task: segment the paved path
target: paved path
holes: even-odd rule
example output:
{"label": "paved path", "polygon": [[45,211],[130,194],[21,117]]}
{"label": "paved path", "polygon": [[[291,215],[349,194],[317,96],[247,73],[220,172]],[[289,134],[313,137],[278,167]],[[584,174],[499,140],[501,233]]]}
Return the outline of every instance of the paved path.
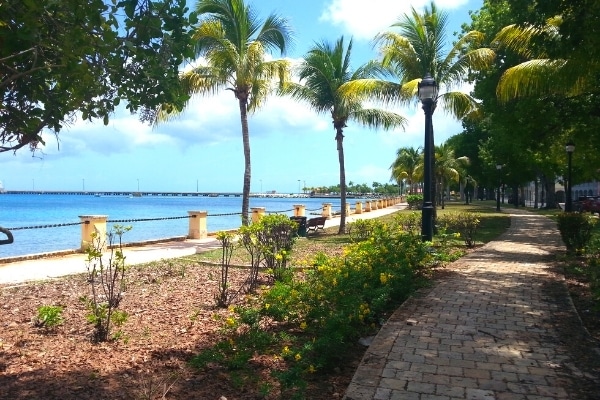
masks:
{"label": "paved path", "polygon": [[[399,308],[380,331],[367,351],[345,395],[345,400],[513,400],[600,399],[600,379],[578,367],[579,356],[586,355],[598,359],[600,354],[581,325],[559,275],[552,273],[553,254],[564,249],[555,225],[549,218],[511,209],[511,228],[496,241],[490,243],[452,264],[450,276],[442,279],[433,287],[412,298]],[[561,327],[564,322],[576,327],[576,334]]]}
{"label": "paved path", "polygon": [[[53,278],[73,274],[86,272],[86,255],[81,253],[74,253],[67,254],[32,258],[22,260],[23,256],[12,259],[4,258],[0,264],[0,284],[12,283]],[[133,265],[164,259],[184,257],[220,247],[220,245],[214,235],[204,239],[161,242],[139,246],[125,247],[123,251],[127,265]],[[374,218],[395,212],[406,207],[406,203],[401,203],[396,205],[360,214],[347,215],[346,223],[350,223],[358,219],[365,219]],[[339,226],[340,218],[334,217],[326,221],[325,227]]]}

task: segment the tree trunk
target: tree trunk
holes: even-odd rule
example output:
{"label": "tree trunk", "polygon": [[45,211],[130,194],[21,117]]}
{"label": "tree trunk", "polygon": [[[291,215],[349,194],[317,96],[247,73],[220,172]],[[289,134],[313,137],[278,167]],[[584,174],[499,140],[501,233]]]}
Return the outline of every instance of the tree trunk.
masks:
{"label": "tree trunk", "polygon": [[555,183],[554,179],[547,179],[545,184],[546,188],[546,209],[554,209],[558,206],[556,204],[555,189]]}
{"label": "tree trunk", "polygon": [[343,144],[343,139],[344,137],[342,128],[336,126],[336,138],[338,154],[340,170],[340,194],[341,206],[340,223],[339,227],[338,234],[342,234],[345,233],[346,209],[346,193],[345,170],[345,166]]}
{"label": "tree trunk", "polygon": [[238,100],[240,111],[242,129],[243,147],[245,166],[243,182],[242,203],[242,225],[249,225],[250,218],[249,217],[249,201],[251,182],[251,163],[250,144],[248,123],[247,114],[247,97],[240,96]]}

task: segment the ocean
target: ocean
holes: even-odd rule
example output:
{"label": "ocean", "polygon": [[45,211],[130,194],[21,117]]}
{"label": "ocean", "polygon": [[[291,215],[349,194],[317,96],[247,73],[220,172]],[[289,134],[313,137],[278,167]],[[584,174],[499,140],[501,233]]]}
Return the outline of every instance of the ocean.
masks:
{"label": "ocean", "polygon": [[[0,227],[11,229],[14,239],[12,244],[0,245],[0,258],[74,249],[78,249],[81,236],[80,215],[108,215],[108,230],[115,224],[109,221],[124,220],[157,219],[149,221],[137,221],[119,222],[118,224],[132,226],[132,230],[123,234],[123,241],[127,243],[168,238],[187,235],[188,227],[187,211],[208,211],[207,228],[209,232],[238,228],[241,224],[241,197],[167,196],[145,196],[141,197],[45,194],[0,194]],[[332,203],[333,211],[340,211],[340,198],[332,198],[250,197],[250,207],[264,207],[266,213],[282,213],[292,217],[295,203],[305,205],[307,217],[311,214],[320,214],[323,203]],[[55,227],[37,228],[45,225],[64,225]],[[0,232],[0,241],[7,238]],[[348,199],[349,202],[353,208],[354,200]]]}

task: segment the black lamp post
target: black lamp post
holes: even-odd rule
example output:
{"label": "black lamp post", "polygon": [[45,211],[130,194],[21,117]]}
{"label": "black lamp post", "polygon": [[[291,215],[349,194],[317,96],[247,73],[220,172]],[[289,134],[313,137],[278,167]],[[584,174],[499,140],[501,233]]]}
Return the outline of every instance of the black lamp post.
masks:
{"label": "black lamp post", "polygon": [[565,148],[568,155],[568,178],[567,183],[565,211],[570,213],[572,210],[572,154],[575,149],[575,145],[570,141],[566,144]]}
{"label": "black lamp post", "polygon": [[433,235],[433,213],[432,190],[433,166],[433,152],[434,140],[432,120],[432,115],[436,106],[438,91],[438,85],[428,72],[418,85],[418,96],[421,101],[425,116],[424,160],[424,181],[423,196],[422,219],[422,237],[423,241],[432,241]]}
{"label": "black lamp post", "polygon": [[502,165],[497,163],[496,168],[498,172],[498,184],[496,200],[496,211],[499,212],[501,211],[500,206],[500,201],[501,181],[501,173]]}

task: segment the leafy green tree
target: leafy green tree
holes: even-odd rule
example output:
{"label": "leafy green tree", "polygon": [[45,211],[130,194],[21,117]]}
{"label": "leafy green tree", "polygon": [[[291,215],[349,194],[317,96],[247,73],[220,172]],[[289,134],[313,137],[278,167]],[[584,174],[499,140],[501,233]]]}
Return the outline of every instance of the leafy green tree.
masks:
{"label": "leafy green tree", "polygon": [[0,107],[0,152],[13,151],[26,147],[33,151],[45,144],[41,134],[46,130],[57,136],[62,129],[80,115],[83,120],[102,119],[106,125],[110,115],[123,100],[131,112],[142,110],[141,118],[146,121],[151,118],[152,110],[162,103],[167,102],[180,109],[188,97],[179,89],[179,68],[185,57],[192,55],[191,38],[191,25],[195,23],[195,13],[189,14],[185,0],[134,0],[111,2],[98,0],[46,0],[29,1],[8,0],[0,2],[0,93],[2,100]]}
{"label": "leafy green tree", "polygon": [[[546,196],[546,207],[555,207],[554,190],[556,178],[566,174],[566,156],[564,145],[569,139],[578,144],[573,166],[575,181],[583,181],[598,176],[599,158],[596,149],[600,144],[600,117],[597,89],[589,85],[582,91],[583,86],[572,85],[577,76],[581,74],[583,84],[598,58],[598,52],[589,44],[598,42],[594,35],[583,37],[580,28],[594,23],[598,16],[598,6],[583,0],[574,1],[580,5],[590,5],[589,10],[567,2],[550,0],[533,4],[526,1],[485,1],[481,10],[472,14],[472,23],[462,30],[480,30],[490,38],[496,37],[496,63],[484,73],[475,74],[475,96],[483,100],[481,108],[485,114],[485,119],[465,123],[465,138],[463,145],[470,148],[468,154],[472,162],[469,172],[483,182],[491,180],[482,175],[497,176],[492,166],[501,162],[503,182],[511,185],[515,193],[521,184],[533,180],[542,182]],[[562,63],[568,60],[570,64],[570,77],[561,77]],[[476,142],[481,155],[473,156],[472,146]],[[593,26],[589,32],[599,29]]]}
{"label": "leafy green tree", "polygon": [[339,233],[345,233],[346,209],[346,190],[345,165],[343,144],[344,132],[348,122],[352,120],[368,127],[390,129],[396,127],[402,127],[406,122],[405,118],[397,114],[379,109],[365,109],[362,104],[369,97],[343,92],[341,89],[344,84],[355,80],[369,78],[375,73],[372,64],[366,64],[352,71],[350,65],[352,45],[351,39],[346,49],[342,36],[332,45],[326,42],[318,43],[310,50],[299,66],[298,72],[301,84],[289,83],[283,91],[294,98],[308,103],[310,107],[319,113],[329,113],[332,119],[337,147],[340,170],[340,183],[341,213]]}
{"label": "leafy green tree", "polygon": [[[546,96],[558,93],[569,97],[589,93],[598,93],[597,75],[600,71],[600,55],[595,45],[600,44],[595,33],[600,33],[597,21],[600,16],[600,5],[597,1],[579,0],[577,5],[572,2],[554,2],[554,10],[548,4],[536,7],[542,13],[555,12],[542,23],[531,22],[524,24],[512,24],[505,27],[499,32],[494,40],[499,48],[506,47],[526,60],[510,67],[503,74],[497,89],[498,96],[504,101],[524,96]],[[584,32],[580,26],[585,26],[588,30]]]}
{"label": "leafy green tree", "polygon": [[[239,105],[245,165],[242,198],[242,225],[249,224],[249,199],[251,183],[251,161],[248,113],[256,111],[264,102],[273,88],[274,82],[283,83],[289,76],[289,62],[283,59],[268,60],[268,50],[277,50],[283,55],[289,47],[292,35],[287,19],[275,14],[270,14],[264,21],[260,20],[254,10],[242,0],[199,0],[196,10],[201,20],[193,36],[197,56],[206,62],[181,75],[181,79],[186,90],[191,95],[211,95],[221,89],[228,90],[232,92]],[[173,110],[169,105],[165,105],[159,118],[166,119]]]}

